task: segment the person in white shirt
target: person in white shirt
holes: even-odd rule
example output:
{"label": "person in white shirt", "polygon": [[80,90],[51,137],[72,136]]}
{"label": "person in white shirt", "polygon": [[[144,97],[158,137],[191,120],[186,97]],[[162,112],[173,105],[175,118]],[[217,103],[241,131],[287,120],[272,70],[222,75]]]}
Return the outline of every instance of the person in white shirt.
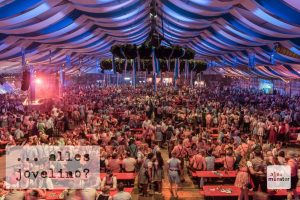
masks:
{"label": "person in white shirt", "polygon": [[147,129],[151,126],[149,125],[152,125],[152,123],[150,119],[145,119],[147,120],[143,121],[142,126],[143,129]]}
{"label": "person in white shirt", "polygon": [[95,200],[97,196],[97,190],[93,188],[86,188],[81,191],[81,195],[84,200]]}
{"label": "person in white shirt", "polygon": [[137,163],[136,159],[132,157],[130,157],[130,151],[129,153],[128,151],[127,156],[123,161],[123,164],[122,164],[125,171],[126,172],[135,172],[136,163]]}
{"label": "person in white shirt", "polygon": [[125,184],[122,183],[118,184],[118,192],[113,196],[112,200],[131,200],[132,198],[130,193],[126,192],[124,192],[124,185]]}
{"label": "person in white shirt", "polygon": [[45,124],[46,128],[45,126],[46,130],[46,134],[50,136],[52,136],[54,127],[54,121],[52,117],[50,116],[46,118],[48,119],[47,120]]}
{"label": "person in white shirt", "polygon": [[15,139],[18,140],[23,138],[24,136],[24,134],[22,130],[19,129],[21,128],[17,128],[14,133]]}

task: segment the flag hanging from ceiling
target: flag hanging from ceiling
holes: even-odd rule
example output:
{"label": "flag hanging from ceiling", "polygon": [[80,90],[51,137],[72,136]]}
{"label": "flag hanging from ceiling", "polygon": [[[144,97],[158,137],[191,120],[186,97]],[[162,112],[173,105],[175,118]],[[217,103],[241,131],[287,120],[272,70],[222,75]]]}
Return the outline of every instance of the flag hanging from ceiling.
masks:
{"label": "flag hanging from ceiling", "polygon": [[275,59],[274,56],[275,58],[275,54],[276,52],[275,47],[273,47],[271,53],[270,58],[270,62],[273,66],[275,63]]}
{"label": "flag hanging from ceiling", "polygon": [[185,82],[187,80],[189,71],[189,64],[187,60],[185,60]]}
{"label": "flag hanging from ceiling", "polygon": [[175,88],[176,85],[176,81],[178,78],[179,64],[179,59],[178,58],[176,59],[175,60],[174,75],[173,80],[173,84]]}
{"label": "flag hanging from ceiling", "polygon": [[152,59],[153,73],[159,74],[160,72],[159,60],[157,58],[155,52],[155,47],[153,47],[152,50]]}
{"label": "flag hanging from ceiling", "polygon": [[116,74],[116,70],[115,59],[114,54],[112,57],[112,65],[113,73]]}
{"label": "flag hanging from ceiling", "polygon": [[67,68],[71,67],[71,56],[70,55],[66,55],[66,64]]}
{"label": "flag hanging from ceiling", "polygon": [[137,63],[136,59],[134,59],[133,62],[133,79],[132,83],[134,88],[136,88],[136,71],[137,65],[136,67]]}
{"label": "flag hanging from ceiling", "polygon": [[22,66],[23,68],[27,65],[26,64],[25,51],[23,47],[21,51],[22,57]]}
{"label": "flag hanging from ceiling", "polygon": [[248,64],[251,69],[253,69],[255,66],[255,54],[254,53],[250,53],[249,56],[249,64]]}

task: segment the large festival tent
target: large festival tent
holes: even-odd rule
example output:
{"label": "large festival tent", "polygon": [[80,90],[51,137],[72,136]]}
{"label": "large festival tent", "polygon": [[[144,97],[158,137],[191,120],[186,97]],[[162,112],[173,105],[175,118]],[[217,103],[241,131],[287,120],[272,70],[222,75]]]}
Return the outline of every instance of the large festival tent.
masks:
{"label": "large festival tent", "polygon": [[[67,0],[8,0],[0,2],[0,73],[13,73],[22,71],[22,58],[28,60],[27,62],[36,69],[51,73],[59,70],[63,64],[66,73],[76,73],[79,69],[84,72],[98,72],[99,60],[113,57],[110,50],[113,45],[124,44],[133,44],[140,45],[148,38],[150,33],[154,31],[163,39],[162,44],[168,46],[179,45],[193,49],[196,54],[195,58],[204,61],[211,70],[225,74],[236,76],[254,76],[276,78],[299,79],[300,72],[300,1],[294,0],[166,0]],[[153,29],[153,16],[156,23]]]}

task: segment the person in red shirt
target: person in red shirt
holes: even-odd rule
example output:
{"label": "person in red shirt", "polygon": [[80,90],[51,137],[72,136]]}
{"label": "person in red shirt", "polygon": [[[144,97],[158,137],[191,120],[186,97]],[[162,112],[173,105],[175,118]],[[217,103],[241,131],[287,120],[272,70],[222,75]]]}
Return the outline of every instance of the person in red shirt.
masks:
{"label": "person in red shirt", "polygon": [[190,158],[191,158],[198,153],[198,149],[196,144],[194,142],[191,147],[188,151],[188,154]]}
{"label": "person in red shirt", "polygon": [[183,141],[183,145],[186,149],[190,149],[192,145],[193,144],[194,144],[193,140],[192,139],[192,135],[189,136],[185,139]]}
{"label": "person in red shirt", "polygon": [[225,170],[231,171],[234,170],[234,164],[236,159],[235,158],[233,155],[233,151],[231,148],[227,150],[225,155],[222,159],[222,162]]}
{"label": "person in red shirt", "polygon": [[118,154],[117,153],[113,153],[112,158],[108,160],[107,165],[106,167],[112,171],[112,172],[116,173],[120,172],[121,167],[120,163],[121,163],[118,157]]}
{"label": "person in red shirt", "polygon": [[205,171],[206,169],[205,153],[204,151],[199,151],[198,154],[194,155],[192,159],[191,158],[191,162],[190,165],[194,171],[203,171],[201,170]]}
{"label": "person in red shirt", "polygon": [[242,142],[237,148],[238,151],[241,152],[242,157],[248,156],[246,155],[250,152],[248,152],[249,147],[245,140],[243,139],[242,138]]}

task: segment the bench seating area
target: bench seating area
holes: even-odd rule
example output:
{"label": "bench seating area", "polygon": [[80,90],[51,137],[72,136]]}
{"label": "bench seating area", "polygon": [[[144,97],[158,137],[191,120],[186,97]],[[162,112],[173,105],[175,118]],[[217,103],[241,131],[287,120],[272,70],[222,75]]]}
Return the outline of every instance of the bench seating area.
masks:
{"label": "bench seating area", "polygon": [[294,144],[300,144],[300,138],[298,136],[300,133],[300,127],[292,127],[290,130],[289,140],[289,144],[293,145]]}
{"label": "bench seating area", "polygon": [[[64,189],[54,189],[56,190],[52,190],[46,191],[46,198],[44,199],[49,200],[58,200],[63,199],[63,195],[65,191]],[[132,193],[133,189],[134,188],[124,188],[124,191],[127,192]],[[117,190],[113,190],[111,191],[110,192],[110,196],[112,196],[116,194],[117,192]],[[98,190],[96,191],[99,193],[102,191]]]}
{"label": "bench seating area", "polygon": [[[127,187],[123,190],[126,192],[132,193],[130,192],[132,192],[134,188],[132,187],[134,186],[133,184],[136,177],[136,173],[112,173],[116,176],[118,183],[121,182],[123,182]],[[61,188],[63,189],[55,189],[46,191],[46,200],[58,200],[63,199],[63,195],[65,191],[65,189]],[[117,193],[117,190],[113,190],[111,191],[110,192],[111,197],[112,196]],[[104,178],[106,174],[104,173],[100,173],[100,178],[102,179]],[[102,192],[100,191],[102,190],[97,190],[98,193]]]}

